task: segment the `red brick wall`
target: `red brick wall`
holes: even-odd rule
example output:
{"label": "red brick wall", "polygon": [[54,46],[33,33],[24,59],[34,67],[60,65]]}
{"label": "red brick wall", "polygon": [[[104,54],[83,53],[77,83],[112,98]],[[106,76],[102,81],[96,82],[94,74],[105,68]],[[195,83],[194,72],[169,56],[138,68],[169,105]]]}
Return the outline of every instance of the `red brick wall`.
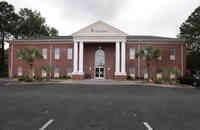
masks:
{"label": "red brick wall", "polygon": [[[22,44],[14,44],[14,59],[13,64],[13,76],[16,76],[17,74],[17,69],[20,65],[23,69],[23,75],[27,75],[30,69],[27,63],[26,64],[23,60],[17,59],[17,53],[20,48],[22,48],[29,47],[39,49],[37,50],[41,52],[42,55],[42,48],[47,48],[48,50],[47,55],[47,59],[40,60],[36,60],[34,63],[35,72],[37,76],[41,76],[41,67],[42,65],[49,66],[50,64],[50,45],[52,48],[52,64],[53,64],[60,69],[61,74],[59,75],[64,76],[66,76],[67,70],[68,67],[73,68],[73,59],[71,60],[67,59],[67,48],[72,48],[73,50],[73,42],[64,44],[59,42],[58,43],[54,43],[52,42],[51,44],[47,44],[43,42],[39,43],[41,44],[28,43]],[[55,52],[55,48],[60,48],[60,59],[58,60],[57,61],[54,57]],[[51,73],[53,76],[53,71]],[[10,58],[10,55],[9,56]]]}
{"label": "red brick wall", "polygon": [[[40,42],[38,40],[36,45],[35,42],[24,43],[23,45],[23,42],[14,44],[13,72],[13,76],[17,76],[17,69],[20,65],[23,69],[23,75],[27,75],[29,71],[29,66],[24,61],[17,59],[17,52],[20,48],[31,47],[37,48],[42,54],[42,48],[48,48],[48,58],[45,60],[39,60],[35,61],[34,66],[36,74],[36,75],[41,76],[41,71],[40,66],[43,65],[50,65],[50,45],[52,48],[52,62],[56,67],[60,68],[61,76],[65,76],[66,74],[67,68],[73,68],[73,59],[68,61],[67,56],[67,48],[72,48],[73,50],[73,41],[65,42]],[[162,60],[157,62],[153,63],[153,66],[151,70],[152,75],[155,76],[157,68],[161,67],[165,69],[170,67],[171,66],[175,66],[181,71],[182,67],[181,48],[182,45],[183,47],[183,60],[184,74],[186,70],[186,52],[185,45],[183,44],[176,43],[158,42],[154,43],[150,42],[146,42],[144,43],[140,43],[141,47],[141,49],[145,47],[146,46],[153,46],[153,48],[161,48],[162,50]],[[105,79],[114,79],[115,65],[115,43],[84,43],[84,73],[91,75],[93,79],[94,77],[94,65],[95,53],[99,46],[101,46],[104,51],[105,55]],[[128,41],[126,47],[126,69],[128,76],[129,74],[129,70],[130,66],[135,68],[136,76],[139,76],[138,67],[138,60],[136,57],[134,60],[130,60],[129,57],[129,49],[132,48],[136,48],[137,51],[138,49],[139,44],[138,42],[134,42]],[[175,61],[170,60],[169,57],[170,48],[175,48],[176,50],[176,57]],[[60,53],[60,58],[59,60],[55,60],[54,56],[55,52],[55,48],[60,48],[61,54]],[[140,69],[140,76],[143,71],[146,65],[144,60],[141,57],[140,64],[141,62]],[[9,49],[9,72],[11,69],[11,46]],[[109,72],[108,68],[112,69]],[[90,69],[91,66],[91,71]],[[52,74],[53,76],[53,71]]]}
{"label": "red brick wall", "polygon": [[[163,43],[165,42],[159,43],[155,42],[157,43],[145,42],[147,43],[142,43],[140,44],[140,48],[143,49],[144,47],[151,46],[154,48],[160,48],[162,51],[162,60],[155,61],[152,65],[151,70],[150,69],[151,75],[153,75],[155,78],[157,68],[163,68],[164,70],[164,72],[167,68],[175,66],[176,67],[181,71],[182,69],[182,63],[181,50],[181,46],[183,46],[183,66],[184,68],[183,70],[185,74],[186,69],[186,53],[185,46],[184,44],[174,43]],[[129,76],[129,68],[131,67],[135,67],[135,70],[136,76],[141,76],[141,74],[146,66],[145,60],[142,59],[144,58],[140,58],[140,73],[139,75],[138,68],[138,62],[139,62],[138,58],[135,58],[135,60],[130,60],[129,57],[129,52],[130,48],[136,48],[136,50],[139,50],[139,44],[135,42],[128,42],[127,45],[126,57],[127,63],[126,65],[127,69],[127,73]],[[175,60],[170,60],[170,48],[175,48],[176,51]]]}

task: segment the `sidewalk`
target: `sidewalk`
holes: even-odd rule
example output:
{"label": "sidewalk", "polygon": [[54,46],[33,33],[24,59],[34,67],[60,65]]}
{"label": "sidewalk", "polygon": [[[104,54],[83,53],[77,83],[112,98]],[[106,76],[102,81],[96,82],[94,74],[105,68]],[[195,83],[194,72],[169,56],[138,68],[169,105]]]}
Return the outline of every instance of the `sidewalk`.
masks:
{"label": "sidewalk", "polygon": [[134,81],[127,80],[125,81],[108,80],[89,80],[91,79],[85,80],[70,80],[72,79],[64,80],[58,80],[44,81],[38,82],[40,81],[28,82],[21,82],[17,81],[17,79],[0,78],[0,85],[21,85],[19,84],[23,85],[28,84],[26,85],[35,84],[33,85],[42,84],[71,84],[88,85],[124,85],[122,86],[126,85],[130,86],[131,85],[139,86],[154,87],[162,87],[179,88],[193,88],[192,86],[188,85],[171,85],[163,84],[147,83],[145,82],[140,80]]}

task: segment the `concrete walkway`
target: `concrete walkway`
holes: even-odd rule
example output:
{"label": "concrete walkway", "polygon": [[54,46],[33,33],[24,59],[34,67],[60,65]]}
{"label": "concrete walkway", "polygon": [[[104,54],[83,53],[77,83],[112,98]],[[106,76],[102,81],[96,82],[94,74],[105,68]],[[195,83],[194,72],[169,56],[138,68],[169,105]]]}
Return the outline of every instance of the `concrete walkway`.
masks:
{"label": "concrete walkway", "polygon": [[89,79],[85,80],[72,80],[70,79],[66,80],[62,80],[56,79],[58,80],[44,81],[24,82],[20,82],[16,80],[18,79],[1,78],[0,79],[0,86],[3,85],[9,86],[12,85],[17,85],[24,84],[22,85],[28,84],[26,85],[33,84],[72,84],[89,85],[130,85],[139,86],[156,87],[163,87],[180,88],[193,88],[192,86],[188,85],[175,85],[161,84],[147,83],[141,80],[132,81],[128,80],[124,81],[110,80],[93,80]]}
{"label": "concrete walkway", "polygon": [[[87,79],[89,80],[59,80],[60,83],[65,84],[76,84],[91,85],[137,85],[146,86],[165,87],[170,87],[175,88],[173,87],[180,88],[192,88],[192,86],[188,85],[173,85],[163,84],[147,83],[141,80],[132,81],[130,80],[121,81],[113,80],[91,80]],[[54,82],[54,81],[57,82],[56,80],[51,81]]]}

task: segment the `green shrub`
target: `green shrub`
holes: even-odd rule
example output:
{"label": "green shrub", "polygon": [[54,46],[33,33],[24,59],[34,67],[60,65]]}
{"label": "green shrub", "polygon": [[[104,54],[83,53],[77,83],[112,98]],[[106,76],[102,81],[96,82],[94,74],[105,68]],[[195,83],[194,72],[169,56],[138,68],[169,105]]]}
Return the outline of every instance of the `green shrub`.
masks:
{"label": "green shrub", "polygon": [[162,79],[155,79],[153,82],[157,84],[163,84],[164,82],[164,80]]}
{"label": "green shrub", "polygon": [[158,73],[163,73],[163,69],[161,68],[159,68],[155,71]]}
{"label": "green shrub", "polygon": [[25,81],[25,77],[23,76],[17,76],[15,77],[19,80],[17,81]]}
{"label": "green shrub", "polygon": [[32,82],[34,80],[28,77],[26,77],[24,81],[27,82]]}

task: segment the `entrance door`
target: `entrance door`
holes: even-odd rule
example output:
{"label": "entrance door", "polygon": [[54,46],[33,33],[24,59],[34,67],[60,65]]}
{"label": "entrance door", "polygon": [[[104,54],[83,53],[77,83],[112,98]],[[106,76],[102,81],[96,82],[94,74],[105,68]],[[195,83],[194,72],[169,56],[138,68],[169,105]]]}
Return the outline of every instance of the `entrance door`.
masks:
{"label": "entrance door", "polygon": [[97,66],[95,70],[95,78],[101,80],[99,79],[104,79],[104,67],[102,66]]}
{"label": "entrance door", "polygon": [[104,69],[105,59],[104,52],[101,48],[100,46],[99,49],[96,51],[95,56],[95,69],[94,67],[95,71],[95,79],[104,79],[104,72],[105,74]]}

